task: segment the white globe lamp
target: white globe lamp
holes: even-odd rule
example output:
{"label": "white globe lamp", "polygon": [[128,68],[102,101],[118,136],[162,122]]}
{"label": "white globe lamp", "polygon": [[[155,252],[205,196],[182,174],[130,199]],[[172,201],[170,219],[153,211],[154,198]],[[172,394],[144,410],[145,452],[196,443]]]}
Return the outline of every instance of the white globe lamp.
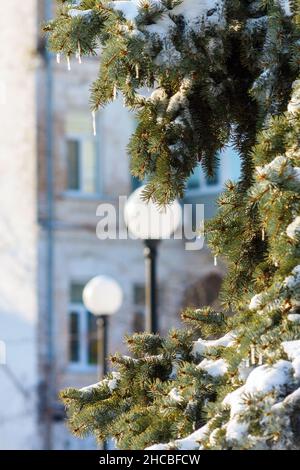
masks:
{"label": "white globe lamp", "polygon": [[133,236],[139,239],[146,240],[154,240],[169,239],[171,236],[177,229],[181,222],[182,216],[182,211],[179,202],[176,200],[172,203],[161,208],[157,204],[150,200],[149,202],[143,200],[142,195],[145,186],[142,186],[130,195],[125,206],[124,215],[126,225]]}
{"label": "white globe lamp", "polygon": [[104,275],[99,275],[90,280],[85,287],[83,291],[83,302],[87,310],[97,316],[107,316],[115,314],[121,306],[123,298],[123,293],[118,283],[113,279]]}

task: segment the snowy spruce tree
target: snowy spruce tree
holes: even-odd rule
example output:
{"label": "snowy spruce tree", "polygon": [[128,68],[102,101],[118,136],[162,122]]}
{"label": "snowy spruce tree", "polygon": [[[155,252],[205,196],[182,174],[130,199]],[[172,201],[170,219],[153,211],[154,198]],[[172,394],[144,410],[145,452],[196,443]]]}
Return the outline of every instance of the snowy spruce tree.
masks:
{"label": "snowy spruce tree", "polygon": [[99,440],[113,436],[119,448],[140,449],[149,447],[153,449],[300,449],[300,443],[300,174],[300,0],[152,0],[102,1],[98,0],[60,1],[58,16],[44,28],[49,33],[51,49],[69,62],[72,58],[101,53],[100,69],[91,90],[91,104],[93,113],[122,93],[126,105],[137,112],[138,126],[129,144],[133,175],[150,180],[144,196],[164,204],[183,194],[186,180],[199,161],[208,176],[213,176],[222,148],[231,142],[242,159],[242,174],[239,183],[228,182],[218,202],[219,210],[214,220],[207,225],[207,236],[213,252],[227,261],[228,273],[222,292],[223,312],[215,312],[209,308],[183,311],[184,329],[171,331],[166,338],[148,334],[139,334],[126,339],[131,356],[112,356],[113,373],[99,383],[81,390],[70,389],[62,392],[62,398],[68,409],[70,429],[79,437],[93,432]]}

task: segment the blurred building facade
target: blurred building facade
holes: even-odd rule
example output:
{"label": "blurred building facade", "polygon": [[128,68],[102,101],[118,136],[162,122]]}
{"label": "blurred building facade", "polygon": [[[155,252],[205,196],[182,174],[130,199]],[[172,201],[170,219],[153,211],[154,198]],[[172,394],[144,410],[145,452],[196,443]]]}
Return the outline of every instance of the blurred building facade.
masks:
{"label": "blurred building facade", "polygon": [[[124,291],[124,301],[121,309],[110,321],[109,348],[111,352],[125,350],[122,340],[125,334],[142,331],[144,322],[144,267],[142,242],[131,240],[99,240],[96,236],[97,208],[102,202],[118,206],[119,195],[129,195],[138,183],[130,176],[126,146],[135,126],[135,118],[123,106],[121,97],[97,114],[97,137],[93,136],[91,114],[89,108],[89,85],[98,72],[98,59],[85,59],[82,66],[73,59],[70,72],[63,57],[60,64],[46,51],[44,40],[38,33],[38,24],[54,15],[52,0],[19,2],[11,0],[4,19],[0,18],[0,85],[4,91],[0,107],[0,161],[3,183],[0,187],[0,257],[2,268],[0,280],[0,339],[6,343],[7,364],[0,367],[0,449],[50,448],[55,449],[87,449],[95,447],[92,438],[82,441],[71,437],[65,426],[63,410],[57,398],[57,391],[69,386],[83,387],[97,381],[95,319],[83,308],[81,297],[83,285],[96,274],[108,274],[118,281]],[[212,257],[207,248],[197,251],[187,251],[182,239],[161,242],[158,267],[160,328],[163,334],[172,326],[178,326],[182,307],[187,304],[202,305],[216,302],[224,268],[214,266]],[[188,183],[185,202],[205,204],[205,216],[210,217],[215,209],[215,199],[227,179],[239,177],[239,162],[229,147],[222,157],[218,174],[214,181],[207,181],[198,168]],[[13,53],[4,46],[9,42],[13,47]]]}

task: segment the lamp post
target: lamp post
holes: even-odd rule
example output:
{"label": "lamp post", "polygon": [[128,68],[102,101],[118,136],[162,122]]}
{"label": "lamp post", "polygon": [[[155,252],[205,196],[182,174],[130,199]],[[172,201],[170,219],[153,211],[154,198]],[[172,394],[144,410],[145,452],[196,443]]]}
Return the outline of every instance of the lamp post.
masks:
{"label": "lamp post", "polygon": [[[101,275],[96,277],[95,277],[88,282],[83,291],[83,302],[87,310],[97,317],[97,342],[98,352],[97,350],[100,381],[107,373],[108,371],[107,359],[108,353],[108,322],[109,316],[115,314],[122,304],[123,296],[122,290],[116,281],[108,276]],[[107,442],[103,440],[103,450],[107,450]]]}
{"label": "lamp post", "polygon": [[157,277],[156,273],[157,257],[157,251],[160,240],[169,238],[177,229],[181,221],[182,214],[181,207],[177,200],[161,209],[152,201],[147,202],[141,197],[145,186],[142,186],[133,192],[126,203],[124,210],[124,216],[125,222],[131,234],[136,238],[143,240],[145,246],[144,250],[146,274],[146,287],[145,291],[146,301],[146,330],[151,333],[156,333],[159,331],[157,307]]}

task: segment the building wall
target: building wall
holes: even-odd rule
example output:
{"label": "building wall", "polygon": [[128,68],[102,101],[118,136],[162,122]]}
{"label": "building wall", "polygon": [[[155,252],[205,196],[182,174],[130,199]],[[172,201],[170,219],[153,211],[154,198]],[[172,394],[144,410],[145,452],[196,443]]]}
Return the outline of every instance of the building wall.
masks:
{"label": "building wall", "polygon": [[23,3],[16,0],[9,0],[0,16],[0,170],[1,177],[0,194],[0,266],[0,339],[6,343],[7,365],[0,365],[0,449],[27,449],[39,447],[37,427],[37,388],[38,384],[37,365],[37,319],[38,315],[37,300],[37,224],[36,129],[36,106],[35,81],[36,55],[36,0],[27,0]]}

